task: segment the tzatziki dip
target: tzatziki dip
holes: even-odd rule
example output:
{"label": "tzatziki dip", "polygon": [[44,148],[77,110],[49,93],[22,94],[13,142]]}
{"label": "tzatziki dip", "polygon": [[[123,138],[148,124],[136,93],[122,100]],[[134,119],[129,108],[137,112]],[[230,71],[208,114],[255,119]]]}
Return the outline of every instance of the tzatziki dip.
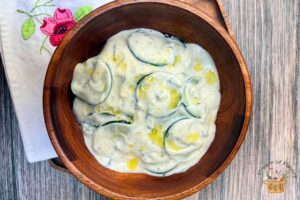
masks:
{"label": "tzatziki dip", "polygon": [[173,36],[149,29],[140,28],[122,31],[109,38],[100,54],[76,65],[73,75],[71,86],[72,91],[76,96],[73,103],[73,111],[82,129],[86,145],[90,151],[101,165],[115,171],[127,173],[143,173],[155,176],[166,176],[176,173],[184,172],[197,163],[205,153],[214,139],[216,128],[215,122],[220,103],[220,85],[217,70],[213,60],[209,53],[197,44],[186,43]]}

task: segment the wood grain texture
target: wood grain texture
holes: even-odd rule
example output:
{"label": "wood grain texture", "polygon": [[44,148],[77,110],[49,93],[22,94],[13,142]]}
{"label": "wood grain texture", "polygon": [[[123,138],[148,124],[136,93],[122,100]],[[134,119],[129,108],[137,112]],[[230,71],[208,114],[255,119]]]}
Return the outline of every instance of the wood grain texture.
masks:
{"label": "wood grain texture", "polygon": [[224,26],[226,29],[226,23],[221,13],[220,14],[220,9],[218,4],[218,0],[179,0],[179,1],[192,5],[196,8],[207,14],[210,17],[216,21],[220,23],[220,25]]}
{"label": "wood grain texture", "polygon": [[[200,199],[205,200],[225,200],[240,199],[245,200],[277,200],[282,199],[293,200],[300,199],[300,158],[299,154],[300,142],[299,138],[300,104],[300,79],[300,29],[299,10],[300,6],[298,0],[222,0],[237,40],[246,60],[251,75],[254,95],[253,116],[246,138],[237,155],[229,167],[210,185],[199,193],[188,198],[192,200]],[[2,66],[0,72],[0,153],[0,199],[50,200],[55,199],[67,200],[78,199],[106,199],[91,191],[70,175],[51,169],[46,161],[29,165],[25,158],[17,124],[4,75]],[[287,184],[285,194],[268,194],[263,185],[262,178],[255,173],[266,163],[277,159],[289,161],[298,173],[298,178]]]}
{"label": "wood grain texture", "polygon": [[[245,57],[252,80],[254,101],[253,110],[253,117],[245,140],[238,154],[230,166],[217,181],[207,188],[208,195],[214,199],[285,199],[300,199],[299,186],[299,175],[300,171],[299,164],[299,109],[299,90],[300,86],[299,77],[299,61],[300,56],[299,51],[299,40],[300,36],[299,27],[299,1],[295,0],[287,1],[276,0],[272,1],[260,0],[255,1],[249,0],[233,0],[229,1],[223,0],[230,21],[238,43]],[[256,174],[263,165],[272,160],[285,160],[291,163],[292,167],[298,172],[298,179],[293,179],[286,186],[286,192],[282,194],[268,194],[265,189],[261,177]],[[221,190],[218,192],[213,191],[217,188]],[[201,192],[199,196],[202,200]],[[203,198],[205,200],[206,193]]]}

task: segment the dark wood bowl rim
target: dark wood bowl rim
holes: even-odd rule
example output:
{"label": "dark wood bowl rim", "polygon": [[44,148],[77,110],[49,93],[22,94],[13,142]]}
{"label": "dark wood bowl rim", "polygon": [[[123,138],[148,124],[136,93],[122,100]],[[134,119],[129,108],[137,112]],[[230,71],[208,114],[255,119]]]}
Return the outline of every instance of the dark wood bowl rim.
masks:
{"label": "dark wood bowl rim", "polygon": [[46,85],[50,85],[52,84],[55,70],[51,70],[55,67],[58,60],[54,58],[56,54],[60,55],[63,51],[64,48],[79,29],[93,19],[94,15],[110,11],[111,10],[120,6],[144,3],[158,3],[178,7],[188,11],[197,16],[205,21],[223,37],[232,50],[239,64],[243,76],[246,100],[244,123],[236,144],[227,158],[216,171],[202,182],[182,192],[168,196],[155,198],[156,199],[177,199],[185,197],[194,193],[204,188],[217,178],[218,175],[222,173],[231,162],[239,149],[246,135],[250,119],[252,107],[252,93],[250,77],[243,57],[234,39],[230,36],[226,30],[206,14],[190,5],[179,1],[169,0],[123,0],[121,1],[115,1],[100,7],[93,11],[81,20],[69,31],[55,51],[51,59],[46,73],[44,85],[43,104],[44,115],[46,127],[51,141],[58,155],[70,172],[82,182],[93,190],[110,198],[129,199],[141,199],[131,196],[127,196],[113,192],[95,183],[78,170],[74,164],[68,159],[60,145],[56,136],[55,130],[51,115],[50,105],[51,92],[45,92]]}

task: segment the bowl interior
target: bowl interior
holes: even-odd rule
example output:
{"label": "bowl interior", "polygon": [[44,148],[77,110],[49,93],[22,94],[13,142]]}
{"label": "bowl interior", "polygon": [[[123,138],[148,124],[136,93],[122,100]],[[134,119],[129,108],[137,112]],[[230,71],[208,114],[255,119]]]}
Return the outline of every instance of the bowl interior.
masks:
{"label": "bowl interior", "polygon": [[[49,66],[51,73],[47,73],[45,88],[50,94],[50,105],[43,105],[49,107],[51,129],[48,125],[48,130],[55,138],[54,146],[59,146],[66,159],[70,161],[80,175],[86,179],[85,183],[97,191],[110,196],[116,194],[123,196],[148,197],[164,197],[182,193],[193,188],[207,185],[207,181],[214,173],[224,162],[232,151],[240,135],[244,121],[246,101],[245,89],[243,77],[239,63],[231,48],[219,32],[202,18],[184,9],[166,4],[145,2],[127,5],[117,6],[104,12],[98,9],[91,14],[90,18],[77,25],[65,39],[63,43],[64,48],[59,47],[55,53]],[[177,36],[187,42],[197,43],[203,47],[212,55],[218,70],[221,86],[221,103],[216,122],[217,127],[215,139],[206,153],[199,163],[186,172],[166,177],[153,177],[142,174],[123,174],[112,171],[101,166],[90,153],[85,145],[81,131],[72,113],[72,95],[70,91],[70,84],[74,68],[76,64],[98,54],[108,38],[121,30],[143,27],[154,29]]]}

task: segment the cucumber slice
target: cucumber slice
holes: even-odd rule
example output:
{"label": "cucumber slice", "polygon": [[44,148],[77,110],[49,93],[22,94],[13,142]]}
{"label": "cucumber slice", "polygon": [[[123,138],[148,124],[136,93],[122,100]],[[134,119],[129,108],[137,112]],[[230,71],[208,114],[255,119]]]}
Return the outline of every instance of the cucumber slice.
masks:
{"label": "cucumber slice", "polygon": [[153,146],[151,145],[144,145],[146,146],[142,149],[139,149],[139,150],[138,154],[140,155],[142,162],[146,165],[152,165],[162,163],[164,163],[170,160],[169,156],[166,154],[165,153],[164,149],[161,149],[157,150],[157,148],[153,148]]}
{"label": "cucumber slice", "polygon": [[180,118],[171,123],[168,128],[167,128],[165,132],[164,144],[165,146],[165,140],[167,136],[168,138],[170,131],[170,129],[177,123],[183,120],[186,120],[190,118],[185,117],[181,117],[183,118]]}
{"label": "cucumber slice", "polygon": [[152,173],[157,174],[163,175],[175,169],[177,166],[176,162],[175,162],[172,160],[170,160],[170,162],[164,164],[162,163],[157,164],[147,165],[144,166],[146,170]]}
{"label": "cucumber slice", "polygon": [[166,39],[162,33],[156,31],[144,29],[140,29],[140,30],[134,32],[129,35],[127,43],[128,43],[128,47],[129,49],[136,59],[142,62],[156,66],[163,66],[174,63],[175,58],[175,52],[172,46],[170,46],[170,42]]}
{"label": "cucumber slice", "polygon": [[83,122],[82,121],[81,126],[83,132],[86,136],[90,136],[94,134],[94,133],[98,127],[99,126],[96,126],[88,122]]}
{"label": "cucumber slice", "polygon": [[179,38],[170,34],[166,33],[164,33],[164,36],[171,42],[179,45],[184,48],[186,48],[186,46],[182,39]]}
{"label": "cucumber slice", "polygon": [[183,96],[183,103],[184,107],[189,114],[194,117],[203,119],[207,116],[208,110],[206,104],[202,101],[201,94],[201,90],[203,86],[203,81],[198,79],[194,77],[191,77],[187,82],[185,86],[184,85]]}
{"label": "cucumber slice", "polygon": [[130,121],[122,120],[116,120],[114,121],[110,121],[102,125],[102,126],[106,126],[112,124],[119,124],[119,123],[123,124],[127,124],[127,125],[132,123]]}
{"label": "cucumber slice", "polygon": [[131,118],[125,115],[117,115],[107,112],[102,112],[98,113],[93,113],[87,116],[81,123],[82,128],[84,133],[88,136],[92,135],[99,126],[104,126],[111,123],[123,123],[130,124],[131,122]]}
{"label": "cucumber slice", "polygon": [[77,97],[76,97],[73,102],[73,112],[77,120],[77,121],[81,122],[82,121],[89,115],[94,112],[94,106],[91,105],[85,102],[81,99]]}
{"label": "cucumber slice", "polygon": [[156,117],[164,117],[169,116],[175,112],[180,104],[181,100],[181,93],[180,88],[181,84],[176,77],[168,73],[164,72],[156,72],[143,77],[138,81],[135,96],[139,106],[146,112],[150,115]]}
{"label": "cucumber slice", "polygon": [[89,115],[85,118],[83,122],[86,123],[90,124],[94,126],[98,126],[97,127],[106,123],[115,119],[116,117],[116,115],[104,112],[105,113],[93,113]]}
{"label": "cucumber slice", "polygon": [[171,125],[166,131],[164,143],[165,148],[167,153],[172,157],[180,156],[181,157],[190,154],[206,142],[207,135],[208,129],[199,119],[192,118],[186,119],[188,118],[185,118],[178,120]]}
{"label": "cucumber slice", "polygon": [[98,58],[90,58],[86,62],[77,64],[74,71],[71,86],[72,92],[78,97],[82,99],[88,103],[92,105],[96,105],[101,103],[106,100],[110,93],[112,86],[112,75],[109,66],[105,62]]}
{"label": "cucumber slice", "polygon": [[216,67],[212,57],[211,56],[206,50],[199,46],[198,45],[189,43],[188,45],[187,43],[187,48],[193,58],[197,58],[196,61],[200,62],[203,67],[203,68],[210,69],[216,69]]}
{"label": "cucumber slice", "polygon": [[120,150],[121,152],[122,148],[124,148],[124,152],[129,150],[128,149],[128,142],[127,133],[130,132],[130,122],[124,121],[125,120],[122,120],[118,121],[112,121],[105,124],[98,128],[97,129],[93,137],[93,143],[92,145],[95,152],[100,155],[112,157],[116,150]]}

